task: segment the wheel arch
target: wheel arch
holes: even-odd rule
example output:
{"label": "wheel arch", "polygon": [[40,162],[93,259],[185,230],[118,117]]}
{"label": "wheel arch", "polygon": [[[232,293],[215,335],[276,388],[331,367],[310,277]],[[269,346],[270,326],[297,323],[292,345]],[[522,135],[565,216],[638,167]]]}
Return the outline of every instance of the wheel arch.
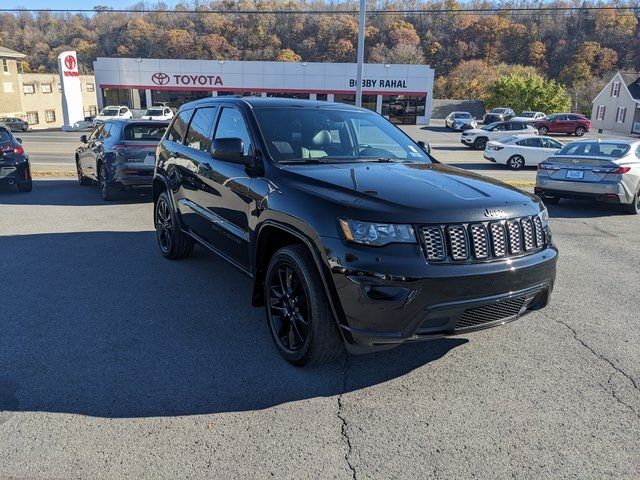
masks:
{"label": "wheel arch", "polygon": [[[254,283],[252,293],[252,306],[264,306],[263,290],[265,278],[270,258],[280,248],[287,245],[298,244],[304,246],[310,254],[316,266],[332,312],[337,323],[344,324],[344,314],[340,306],[327,263],[323,259],[320,250],[314,241],[301,231],[290,226],[271,221],[267,221],[261,225],[255,236],[255,246],[253,254],[254,276]],[[342,335],[344,335],[343,329],[340,329]]]}

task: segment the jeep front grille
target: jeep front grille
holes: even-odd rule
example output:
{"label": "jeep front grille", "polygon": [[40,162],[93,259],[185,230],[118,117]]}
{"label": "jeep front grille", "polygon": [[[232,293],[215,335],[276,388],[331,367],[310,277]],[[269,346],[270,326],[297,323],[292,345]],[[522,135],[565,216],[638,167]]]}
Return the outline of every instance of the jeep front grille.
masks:
{"label": "jeep front grille", "polygon": [[438,225],[425,225],[418,228],[426,260],[435,263],[447,262],[456,263],[492,260],[532,253],[544,248],[544,237],[541,220],[538,216],[498,221],[494,221],[464,224]]}

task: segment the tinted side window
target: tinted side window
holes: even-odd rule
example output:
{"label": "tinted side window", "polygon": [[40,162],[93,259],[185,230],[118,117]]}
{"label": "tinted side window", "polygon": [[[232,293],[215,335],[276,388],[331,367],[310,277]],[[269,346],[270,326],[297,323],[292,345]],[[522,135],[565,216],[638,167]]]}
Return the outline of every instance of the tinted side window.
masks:
{"label": "tinted side window", "polygon": [[111,124],[107,123],[104,123],[102,129],[99,133],[97,138],[101,140],[104,140],[109,138],[110,137],[110,133]]}
{"label": "tinted side window", "polygon": [[186,145],[192,148],[203,151],[208,151],[211,145],[211,141],[214,125],[216,109],[215,107],[208,107],[204,108],[197,108],[189,125],[189,127],[186,136]]}
{"label": "tinted side window", "polygon": [[510,130],[521,130],[525,129],[525,125],[521,123],[513,123],[511,124],[510,125]]}
{"label": "tinted side window", "polygon": [[8,131],[3,128],[0,128],[0,143],[6,143],[12,140],[11,135]]}
{"label": "tinted side window", "polygon": [[192,114],[194,110],[184,110],[176,117],[170,128],[167,138],[169,140],[178,143],[182,143],[185,136],[188,124]]}
{"label": "tinted side window", "polygon": [[102,124],[94,128],[88,139],[89,142],[92,141],[100,136],[102,130],[104,125]]}
{"label": "tinted side window", "polygon": [[234,108],[226,107],[222,109],[215,135],[215,139],[222,138],[240,138],[243,140],[244,148],[244,154],[247,155],[251,148],[251,139],[245,122],[240,112]]}

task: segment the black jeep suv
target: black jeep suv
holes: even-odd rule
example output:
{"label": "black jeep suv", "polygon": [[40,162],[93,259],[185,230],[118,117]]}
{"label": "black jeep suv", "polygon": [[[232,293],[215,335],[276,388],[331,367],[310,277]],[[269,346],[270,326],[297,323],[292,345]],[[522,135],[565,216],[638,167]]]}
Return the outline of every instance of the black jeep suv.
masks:
{"label": "black jeep suv", "polygon": [[170,260],[189,257],[195,242],[213,251],[253,278],[253,306],[264,305],[272,336],[279,351],[293,365],[317,363],[336,356],[344,345],[354,353],[390,348],[400,343],[462,333],[502,324],[548,304],[555,278],[557,251],[552,242],[546,209],[538,198],[492,180],[439,164],[400,130],[376,113],[342,104],[301,100],[221,97],[198,100],[182,107],[159,145],[153,187],[155,224],[160,251]]}
{"label": "black jeep suv", "polygon": [[32,181],[29,158],[22,145],[22,140],[14,136],[8,128],[0,125],[0,185],[16,185],[19,192],[30,192],[32,189]]}

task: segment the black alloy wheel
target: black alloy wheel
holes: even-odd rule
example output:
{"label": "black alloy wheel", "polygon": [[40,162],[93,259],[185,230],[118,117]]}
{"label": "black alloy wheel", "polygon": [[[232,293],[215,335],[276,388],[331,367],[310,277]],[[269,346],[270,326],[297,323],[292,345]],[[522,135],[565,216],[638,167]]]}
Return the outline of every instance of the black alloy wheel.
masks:
{"label": "black alloy wheel", "polygon": [[159,247],[161,252],[164,257],[174,260],[184,259],[190,256],[194,247],[194,240],[182,231],[176,219],[176,215],[173,211],[167,192],[163,191],[156,200],[155,209],[155,219],[156,235]]}
{"label": "black alloy wheel", "polygon": [[474,141],[474,145],[475,149],[479,150],[483,150],[486,148],[487,140],[486,138],[479,138]]}
{"label": "black alloy wheel", "polygon": [[316,266],[306,248],[301,245],[291,245],[280,249],[272,256],[266,275],[264,289],[265,308],[270,331],[277,349],[288,362],[296,366],[319,364],[333,359],[343,351],[343,344]]}
{"label": "black alloy wheel", "polygon": [[101,196],[103,200],[108,201],[113,200],[117,197],[116,189],[112,182],[109,183],[106,165],[104,162],[100,164],[98,175],[98,182]]}

